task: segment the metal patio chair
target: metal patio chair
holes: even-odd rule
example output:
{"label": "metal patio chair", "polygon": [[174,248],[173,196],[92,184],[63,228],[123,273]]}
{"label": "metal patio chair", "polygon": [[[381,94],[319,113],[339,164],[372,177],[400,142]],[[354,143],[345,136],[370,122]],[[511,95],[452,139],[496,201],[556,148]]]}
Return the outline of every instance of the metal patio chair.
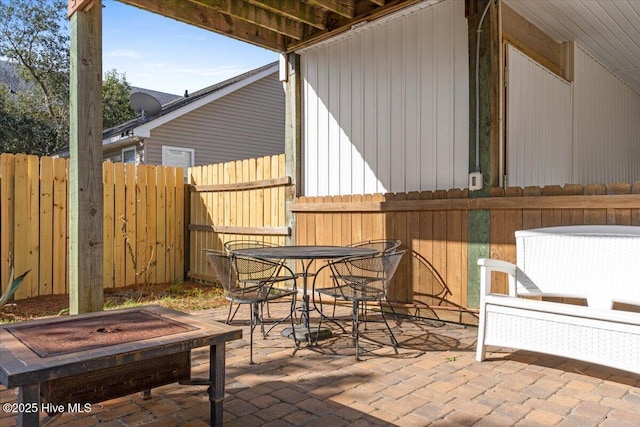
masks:
{"label": "metal patio chair", "polygon": [[[253,332],[259,322],[264,339],[267,334],[264,327],[263,307],[267,302],[291,296],[291,310],[287,318],[291,318],[292,328],[293,322],[297,291],[295,287],[295,277],[292,271],[283,264],[266,260],[245,257],[214,250],[206,250],[207,259],[223,287],[225,296],[230,302],[239,305],[246,304],[250,305],[250,364],[253,364]],[[278,288],[273,285],[284,280],[292,280],[294,284],[292,288]],[[226,323],[230,322],[229,317]]]}
{"label": "metal patio chair", "polygon": [[[402,244],[401,240],[393,239],[373,239],[352,243],[346,246],[357,247],[364,247],[378,250],[378,254],[387,253],[391,253],[397,251]],[[331,271],[331,279],[333,283],[331,288],[326,288],[320,293],[329,296],[333,297],[333,312],[332,316],[328,316],[323,313],[321,309],[318,309],[314,299],[314,305],[323,317],[325,319],[334,322],[337,303],[340,295],[336,281],[336,276],[335,272]],[[318,269],[315,276],[318,277],[323,270],[327,268],[331,268],[331,264],[327,263]],[[320,307],[322,307],[321,295],[319,298]],[[394,310],[394,314],[397,321],[397,316]],[[314,290],[315,288],[315,279],[314,281]],[[329,289],[332,289],[336,292],[333,292]],[[339,324],[338,326],[343,329]]]}
{"label": "metal patio chair", "polygon": [[[223,246],[225,250],[228,254],[232,254],[236,250],[248,249],[252,248],[271,247],[278,247],[279,245],[273,243],[256,240],[246,239],[241,239],[237,240],[232,240],[225,242]],[[239,308],[238,305],[232,315],[233,301],[230,300],[229,305],[229,311],[227,319],[227,323],[233,320]],[[271,317],[270,316],[269,307],[268,301],[266,304],[267,312],[267,316]]]}
{"label": "metal patio chair", "polygon": [[360,360],[360,349],[359,345],[360,333],[360,313],[363,313],[366,330],[367,302],[378,302],[380,306],[380,312],[387,329],[390,334],[393,347],[397,353],[398,342],[386,318],[382,305],[385,301],[395,316],[395,311],[388,298],[388,292],[391,281],[403,256],[406,251],[402,250],[388,253],[379,253],[372,256],[353,258],[345,258],[328,263],[335,277],[335,286],[323,289],[315,289],[319,294],[323,294],[352,303],[352,333],[355,339],[356,355],[356,360]]}

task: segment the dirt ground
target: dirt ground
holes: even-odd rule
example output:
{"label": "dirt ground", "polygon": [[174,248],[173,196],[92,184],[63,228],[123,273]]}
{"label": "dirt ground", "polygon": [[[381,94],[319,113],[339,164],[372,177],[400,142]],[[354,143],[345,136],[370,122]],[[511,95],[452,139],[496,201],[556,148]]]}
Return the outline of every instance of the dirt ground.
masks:
{"label": "dirt ground", "polygon": [[[209,308],[213,308],[227,303],[219,287],[187,281],[176,284],[164,284],[150,285],[145,288],[133,286],[114,289],[106,289],[104,294],[105,308],[125,307],[143,304],[158,304],[187,312]],[[63,295],[50,295],[12,301],[3,308],[0,308],[0,323],[27,320],[35,318],[63,315],[67,315],[69,310],[69,294]]]}

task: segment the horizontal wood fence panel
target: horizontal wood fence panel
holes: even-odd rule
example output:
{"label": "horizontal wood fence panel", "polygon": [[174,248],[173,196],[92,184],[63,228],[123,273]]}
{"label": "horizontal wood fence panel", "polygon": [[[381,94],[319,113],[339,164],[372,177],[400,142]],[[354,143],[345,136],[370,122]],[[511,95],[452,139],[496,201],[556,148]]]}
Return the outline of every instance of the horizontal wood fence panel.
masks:
{"label": "horizontal wood fence panel", "polygon": [[285,245],[285,239],[292,232],[285,222],[285,200],[288,195],[291,184],[291,177],[285,175],[285,155],[281,154],[212,165],[194,167],[189,169],[188,204],[189,211],[187,228],[189,244],[189,277],[196,280],[209,281],[217,281],[214,273],[207,263],[205,249],[223,250],[224,243],[231,240],[257,240],[281,245]]}
{"label": "horizontal wood fence panel", "polygon": [[[468,306],[469,276],[468,265],[468,210],[483,209],[489,211],[489,248],[491,257],[515,262],[515,230],[561,225],[584,224],[609,224],[640,225],[640,184],[584,185],[577,185],[497,189],[492,190],[491,197],[480,199],[469,199],[466,190],[457,190],[395,194],[358,195],[338,197],[300,197],[290,208],[296,215],[296,238],[298,244],[343,244],[372,239],[400,239],[409,251],[394,278],[390,297],[397,306],[422,315],[467,323],[476,323],[475,308]],[[502,278],[493,278],[494,291],[506,293],[508,283]],[[318,277],[319,284],[327,284],[330,277]]]}
{"label": "horizontal wood fence panel", "polygon": [[[121,287],[129,284],[164,283],[182,279],[184,270],[184,186],[182,169],[157,166],[133,165],[105,162],[103,166],[104,206],[103,246],[104,250],[103,283],[105,288]],[[68,254],[68,202],[69,196],[68,159],[5,154],[0,155],[0,293],[6,289],[9,272],[9,259],[13,257],[16,274],[29,270],[27,277],[15,295],[16,299],[55,294],[69,293]],[[171,265],[171,269],[158,274],[159,265]],[[172,205],[159,207],[158,200],[164,202],[168,198]]]}

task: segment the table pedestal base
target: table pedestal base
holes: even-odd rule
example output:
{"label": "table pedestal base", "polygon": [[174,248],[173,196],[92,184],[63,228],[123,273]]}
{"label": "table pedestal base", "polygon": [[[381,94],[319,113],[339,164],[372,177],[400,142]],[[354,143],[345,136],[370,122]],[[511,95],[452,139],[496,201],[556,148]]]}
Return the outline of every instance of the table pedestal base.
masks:
{"label": "table pedestal base", "polygon": [[282,330],[281,335],[287,338],[295,339],[298,342],[305,342],[314,343],[320,340],[328,339],[332,337],[332,333],[330,329],[325,327],[319,327],[318,324],[310,324],[308,328],[303,325],[296,325],[293,327],[288,327]]}

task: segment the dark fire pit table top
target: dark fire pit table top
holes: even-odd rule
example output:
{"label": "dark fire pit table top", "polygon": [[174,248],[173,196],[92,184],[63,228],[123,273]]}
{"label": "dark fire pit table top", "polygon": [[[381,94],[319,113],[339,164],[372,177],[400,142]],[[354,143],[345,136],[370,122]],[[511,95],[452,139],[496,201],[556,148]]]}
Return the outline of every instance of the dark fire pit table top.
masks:
{"label": "dark fire pit table top", "polygon": [[[31,388],[50,381],[84,373],[107,369],[179,353],[183,353],[199,347],[210,346],[212,354],[212,361],[216,366],[209,367],[213,373],[214,369],[223,375],[215,381],[224,390],[224,356],[225,342],[242,338],[242,330],[217,322],[204,321],[195,316],[159,306],[146,306],[134,308],[90,313],[0,325],[0,382],[7,388],[22,387],[22,391],[34,398]],[[220,399],[220,390],[217,390],[216,400]]]}

